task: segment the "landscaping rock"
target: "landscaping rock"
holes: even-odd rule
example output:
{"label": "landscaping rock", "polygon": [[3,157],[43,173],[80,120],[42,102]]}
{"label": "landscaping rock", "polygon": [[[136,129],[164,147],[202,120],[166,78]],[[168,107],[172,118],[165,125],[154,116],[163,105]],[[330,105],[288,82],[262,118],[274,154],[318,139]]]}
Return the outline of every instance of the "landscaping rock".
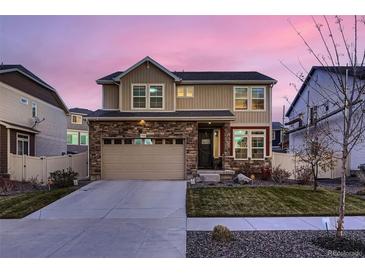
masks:
{"label": "landscaping rock", "polygon": [[235,183],[251,183],[252,181],[252,179],[240,173],[233,179],[234,184]]}
{"label": "landscaping rock", "polygon": [[232,232],[233,240],[229,242],[220,242],[212,239],[212,232],[187,231],[187,241],[186,256],[192,258],[242,258],[247,257],[252,258],[256,257],[263,258],[301,258],[305,257],[314,258],[324,257],[322,258],[337,257],[343,258],[350,257],[358,257],[365,258],[365,252],[364,248],[365,242],[365,230],[359,230],[357,231],[346,231],[345,234],[347,244],[344,250],[338,250],[337,245],[330,245],[326,247],[321,246],[320,242],[323,237],[335,237],[335,231],[328,232],[324,231],[248,231]]}

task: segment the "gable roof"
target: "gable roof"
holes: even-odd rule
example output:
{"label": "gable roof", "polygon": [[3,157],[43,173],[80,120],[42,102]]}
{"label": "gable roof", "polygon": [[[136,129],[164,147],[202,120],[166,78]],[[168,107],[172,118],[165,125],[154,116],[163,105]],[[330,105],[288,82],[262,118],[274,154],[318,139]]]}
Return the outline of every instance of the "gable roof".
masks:
{"label": "gable roof", "polygon": [[23,66],[19,64],[0,64],[0,73],[5,73],[10,72],[17,71],[28,77],[42,85],[51,90],[55,91],[55,89],[30,71]]}
{"label": "gable roof", "polygon": [[[353,77],[354,76],[353,71],[350,66],[337,66],[339,67],[333,66],[325,66],[327,67],[319,66],[313,66],[307,76],[299,90],[290,106],[285,115],[288,117],[296,104],[308,83],[316,70],[321,70],[326,72],[337,73],[344,75],[346,74],[346,70],[348,70],[348,75]],[[357,78],[361,79],[365,79],[365,67],[362,67],[358,66],[357,69]]]}
{"label": "gable roof", "polygon": [[75,107],[76,108],[71,108],[69,109],[70,113],[75,113],[79,114],[88,115],[92,113],[93,113],[93,111],[85,108],[81,108]]}
{"label": "gable roof", "polygon": [[184,72],[173,72],[178,76],[184,81],[251,81],[249,80],[258,81],[265,81],[276,82],[276,80],[260,73],[255,71],[192,71],[188,72],[182,71]]}
{"label": "gable roof", "polygon": [[174,74],[157,62],[150,57],[148,56],[147,56],[126,70],[122,72],[118,75],[114,77],[113,78],[114,81],[118,81],[123,77],[133,70],[146,62],[150,62],[151,63],[157,67],[171,77],[176,81],[180,80],[180,78],[179,78]]}
{"label": "gable roof", "polygon": [[252,83],[257,82],[271,84],[275,84],[278,82],[272,78],[258,72],[254,71],[188,71],[172,72],[167,69],[152,59],[152,58],[148,56],[143,59],[131,67],[124,71],[117,71],[96,80],[97,84],[113,84],[120,81],[120,79],[131,71],[145,62],[150,62],[167,74],[172,77],[175,81],[183,83]]}

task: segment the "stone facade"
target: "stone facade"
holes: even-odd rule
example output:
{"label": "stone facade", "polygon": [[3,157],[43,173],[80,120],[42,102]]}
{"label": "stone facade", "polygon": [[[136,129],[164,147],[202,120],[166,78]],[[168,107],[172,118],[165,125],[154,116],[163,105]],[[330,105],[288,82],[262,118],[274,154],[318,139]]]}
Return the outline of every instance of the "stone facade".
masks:
{"label": "stone facade", "polygon": [[167,121],[147,121],[142,125],[137,122],[139,121],[89,121],[89,146],[90,176],[93,180],[101,178],[101,147],[103,138],[140,138],[140,134],[146,134],[147,138],[185,138],[185,158],[186,172],[187,178],[197,171],[198,143],[198,122],[176,121],[171,122]]}

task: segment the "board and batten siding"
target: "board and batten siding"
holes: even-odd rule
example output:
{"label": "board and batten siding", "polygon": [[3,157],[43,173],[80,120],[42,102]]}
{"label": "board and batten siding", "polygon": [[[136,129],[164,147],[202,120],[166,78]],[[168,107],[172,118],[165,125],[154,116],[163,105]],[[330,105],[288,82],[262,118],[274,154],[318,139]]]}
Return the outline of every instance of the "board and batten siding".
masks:
{"label": "board and batten siding", "polygon": [[114,84],[110,85],[103,85],[102,89],[103,95],[102,93],[103,103],[103,109],[119,109],[119,86],[117,85],[112,85]]}
{"label": "board and batten siding", "polygon": [[[67,152],[66,136],[67,128],[67,118],[64,110],[57,107],[10,86],[0,81],[0,120],[28,127],[32,127],[33,123],[32,118],[32,104],[33,102],[37,104],[38,116],[43,121],[34,128],[41,132],[36,135],[35,142],[35,156],[55,156]],[[23,97],[28,100],[28,104],[22,104],[19,100]]]}
{"label": "board and batten siding", "polygon": [[[150,63],[143,63],[143,64],[131,71],[121,79],[120,87],[119,87],[121,95],[119,99],[120,109],[122,111],[133,111],[131,104],[131,88],[132,84],[164,84],[164,111],[174,111],[175,89],[175,83],[173,79],[154,65]],[[152,109],[145,109],[145,111],[161,111],[160,109],[156,110]],[[140,109],[135,111],[141,111]]]}
{"label": "board and batten siding", "polygon": [[238,85],[194,85],[194,94],[193,98],[176,98],[176,109],[179,110],[207,109],[227,109],[232,111],[236,115],[236,120],[232,122],[232,125],[247,124],[271,124],[271,86],[266,86],[266,111],[234,111],[233,92],[234,86],[240,86]]}

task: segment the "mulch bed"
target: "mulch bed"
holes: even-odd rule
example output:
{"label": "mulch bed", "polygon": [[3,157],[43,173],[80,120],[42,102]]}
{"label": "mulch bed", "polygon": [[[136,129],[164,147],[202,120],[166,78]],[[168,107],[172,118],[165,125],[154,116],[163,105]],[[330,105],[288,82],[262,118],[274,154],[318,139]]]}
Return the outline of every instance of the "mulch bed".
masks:
{"label": "mulch bed", "polygon": [[356,231],[345,231],[345,239],[341,243],[334,241],[335,237],[335,231],[328,232],[324,231],[240,231],[232,232],[234,239],[230,242],[221,242],[212,240],[212,232],[187,231],[187,239],[186,256],[192,258],[216,258],[220,257],[227,258],[251,258],[255,257],[266,258],[293,258],[312,257],[317,258],[322,257],[326,258],[333,257],[347,258],[348,257],[358,257],[365,258],[365,230],[360,230]]}

